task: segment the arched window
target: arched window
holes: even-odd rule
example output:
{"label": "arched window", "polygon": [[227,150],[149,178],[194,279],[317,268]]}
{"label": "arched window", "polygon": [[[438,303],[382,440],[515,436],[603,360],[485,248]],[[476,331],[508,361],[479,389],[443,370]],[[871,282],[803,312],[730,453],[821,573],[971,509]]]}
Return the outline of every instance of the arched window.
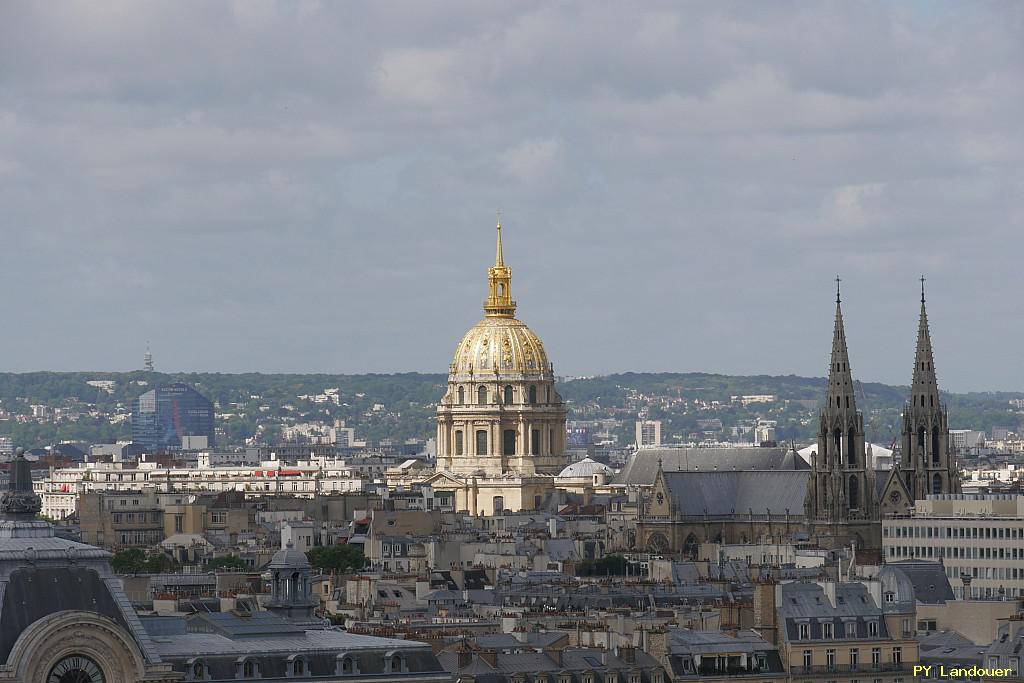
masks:
{"label": "arched window", "polygon": [[498,295],[499,297],[503,297],[505,292],[505,287],[504,283],[499,283],[498,286]]}
{"label": "arched window", "polygon": [[481,385],[478,389],[478,399],[477,403],[480,405],[485,405],[487,402],[487,388]]}
{"label": "arched window", "polygon": [[347,654],[342,654],[337,656],[336,661],[336,672],[342,675],[351,675],[360,673],[357,661],[354,656]]}
{"label": "arched window", "polygon": [[849,507],[852,509],[859,508],[859,483],[857,478],[854,474],[849,477],[849,487],[848,485],[849,493]]}
{"label": "arched window", "polygon": [[504,404],[509,405],[513,403],[513,388],[511,385],[507,385],[504,389]]}
{"label": "arched window", "polygon": [[455,454],[460,456],[464,454],[464,436],[462,430],[456,430],[454,435],[455,447]]}
{"label": "arched window", "polygon": [[942,476],[938,473],[934,473],[932,481],[932,494],[941,494],[943,490]]}
{"label": "arched window", "polygon": [[837,464],[842,465],[842,451],[841,449],[842,433],[840,429],[836,428],[833,433],[834,443],[834,453],[838,459]]}
{"label": "arched window", "polygon": [[857,450],[854,445],[856,442],[856,434],[855,429],[851,427],[848,433],[847,448],[847,463],[851,466],[857,466],[858,464],[857,458],[858,458]]}
{"label": "arched window", "polygon": [[385,667],[385,672],[401,672],[405,670],[405,664],[404,657],[396,652],[392,651],[385,654],[384,661]]}
{"label": "arched window", "polygon": [[503,432],[503,438],[502,455],[514,455],[516,451],[516,430],[512,429],[505,429]]}
{"label": "arched window", "polygon": [[502,512],[504,508],[503,505],[503,496],[494,496],[493,501],[493,509],[495,514],[498,514]]}
{"label": "arched window", "polygon": [[540,455],[540,429],[532,429],[531,432],[531,444],[530,455]]}
{"label": "arched window", "polygon": [[931,459],[933,465],[938,465],[940,462],[940,435],[939,428],[935,426],[932,431],[932,438]]}
{"label": "arched window", "polygon": [[536,385],[531,385],[529,388],[529,404],[537,404],[537,390]]}
{"label": "arched window", "polygon": [[461,386],[458,389],[458,404],[462,405],[465,404],[465,388]]}
{"label": "arched window", "polygon": [[487,455],[488,451],[487,442],[487,430],[478,430],[476,433],[476,455]]}
{"label": "arched window", "polygon": [[208,668],[204,660],[200,659],[191,660],[186,671],[187,680],[192,681],[206,681],[210,680]]}
{"label": "arched window", "polygon": [[549,453],[553,454],[556,452],[555,431],[551,430],[549,433]]}
{"label": "arched window", "polygon": [[923,449],[925,445],[925,438],[926,430],[924,426],[920,426],[918,432],[918,446]]}

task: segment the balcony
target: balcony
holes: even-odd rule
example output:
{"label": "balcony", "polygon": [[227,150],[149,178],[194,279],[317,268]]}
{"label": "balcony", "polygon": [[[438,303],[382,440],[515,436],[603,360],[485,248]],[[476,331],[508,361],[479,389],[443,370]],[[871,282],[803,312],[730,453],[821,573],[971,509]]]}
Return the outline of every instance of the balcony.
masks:
{"label": "balcony", "polygon": [[792,676],[819,676],[825,674],[848,673],[895,672],[908,671],[911,667],[906,663],[901,662],[897,663],[890,662],[881,664],[859,663],[855,665],[843,664],[832,666],[817,665],[808,667],[800,666],[791,667],[790,672]]}

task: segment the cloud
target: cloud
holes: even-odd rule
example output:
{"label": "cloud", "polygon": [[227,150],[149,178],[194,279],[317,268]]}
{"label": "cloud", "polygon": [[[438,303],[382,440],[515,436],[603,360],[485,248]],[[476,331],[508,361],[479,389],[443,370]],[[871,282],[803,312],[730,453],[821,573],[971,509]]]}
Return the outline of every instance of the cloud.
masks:
{"label": "cloud", "polygon": [[[1024,149],[1019,132],[1024,9],[1014,4],[717,3],[713,4],[481,3],[454,0],[445,3],[199,2],[4,4],[0,13],[0,276],[10,334],[0,338],[0,367],[11,368],[133,368],[147,339],[159,340],[162,367],[211,370],[443,370],[461,331],[478,317],[495,207],[504,209],[505,246],[522,315],[542,336],[560,372],[680,369],[820,374],[829,343],[831,277],[842,270],[850,324],[871,324],[851,350],[864,380],[903,381],[916,326],[915,281],[923,270],[930,279],[933,335],[950,356],[941,360],[950,387],[1022,388],[1024,375],[1006,371],[1012,339],[1024,332],[1016,262],[1024,242]],[[995,321],[1003,333],[976,354],[977,334]],[[316,329],[296,353],[295,330]],[[105,330],[103,335],[63,335],[66,329]]]}

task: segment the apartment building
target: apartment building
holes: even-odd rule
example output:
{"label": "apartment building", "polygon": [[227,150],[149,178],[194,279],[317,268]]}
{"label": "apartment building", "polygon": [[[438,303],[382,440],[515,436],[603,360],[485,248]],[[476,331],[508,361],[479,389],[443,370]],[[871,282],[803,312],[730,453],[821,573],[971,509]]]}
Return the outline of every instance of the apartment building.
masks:
{"label": "apartment building", "polygon": [[845,582],[813,582],[803,581],[781,584],[758,584],[755,589],[755,619],[758,633],[778,643],[780,658],[792,681],[822,681],[838,683],[908,683],[919,657],[918,644],[914,637],[915,617],[914,591],[911,582],[897,570],[886,568],[876,580]]}

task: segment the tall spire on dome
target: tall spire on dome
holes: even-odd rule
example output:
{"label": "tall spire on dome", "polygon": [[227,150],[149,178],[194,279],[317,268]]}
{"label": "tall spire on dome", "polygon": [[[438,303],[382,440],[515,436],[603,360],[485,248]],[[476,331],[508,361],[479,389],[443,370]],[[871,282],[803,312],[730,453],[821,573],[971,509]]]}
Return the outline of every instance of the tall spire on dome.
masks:
{"label": "tall spire on dome", "polygon": [[939,406],[937,382],[934,366],[932,347],[926,309],[924,284],[926,279],[921,276],[921,305],[919,321],[919,326],[912,386],[912,404],[917,403],[922,406]]}
{"label": "tall spire on dome", "polygon": [[511,297],[511,268],[505,265],[503,258],[503,250],[501,233],[500,210],[498,214],[495,264],[488,269],[488,297],[484,304],[485,315],[489,317],[514,317],[516,304]]}
{"label": "tall spire on dome", "polygon": [[851,409],[856,412],[854,387],[849,362],[843,317],[841,307],[840,284],[841,280],[837,275],[836,280],[836,310],[827,395],[830,408]]}
{"label": "tall spire on dome", "polygon": [[497,236],[495,266],[500,267],[504,266],[501,232],[501,211],[497,210],[497,224],[496,226]]}

